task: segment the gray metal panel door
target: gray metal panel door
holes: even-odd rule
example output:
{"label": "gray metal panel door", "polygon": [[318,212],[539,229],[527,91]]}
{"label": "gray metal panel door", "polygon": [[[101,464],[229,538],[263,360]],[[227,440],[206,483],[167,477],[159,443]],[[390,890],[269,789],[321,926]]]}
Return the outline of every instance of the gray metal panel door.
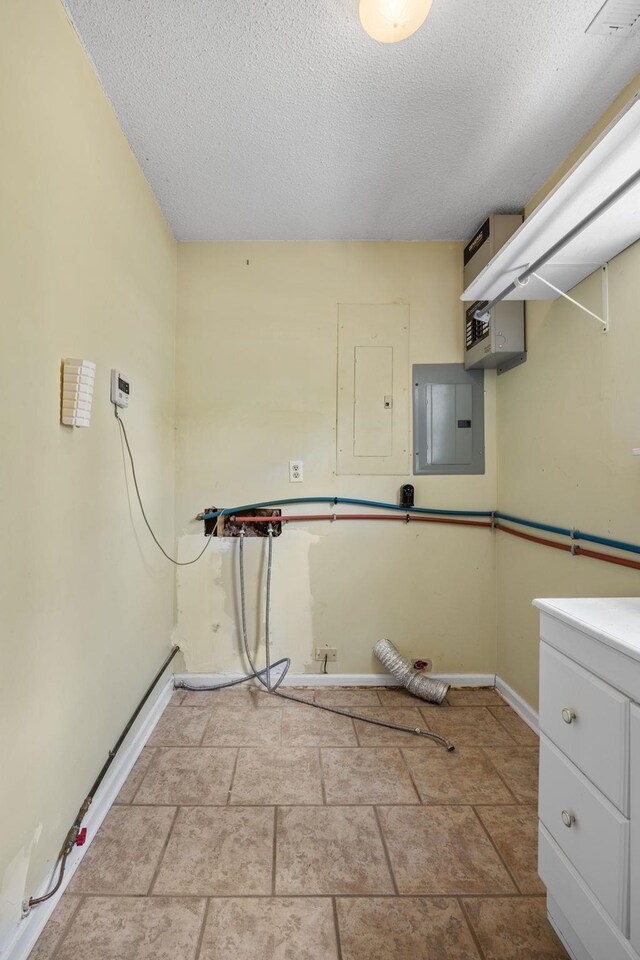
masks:
{"label": "gray metal panel door", "polygon": [[483,371],[465,371],[462,364],[414,365],[414,474],[484,474],[484,405]]}

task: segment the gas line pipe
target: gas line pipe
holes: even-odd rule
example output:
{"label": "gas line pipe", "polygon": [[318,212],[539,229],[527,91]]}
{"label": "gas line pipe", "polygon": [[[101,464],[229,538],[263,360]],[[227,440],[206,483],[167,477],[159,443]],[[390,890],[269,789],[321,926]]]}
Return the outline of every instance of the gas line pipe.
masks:
{"label": "gas line pipe", "polygon": [[37,897],[31,897],[23,902],[23,917],[27,916],[33,907],[49,900],[57,893],[63,883],[68,858],[75,846],[83,846],[86,841],[87,829],[82,827],[82,823],[105,776],[132,727],[161,678],[180,649],[179,645],[174,645],[141,698],[115,744],[109,751],[107,758],[91,787],[77,814],[75,819],[66,836],[56,861],[60,864],[56,883],[47,893]]}

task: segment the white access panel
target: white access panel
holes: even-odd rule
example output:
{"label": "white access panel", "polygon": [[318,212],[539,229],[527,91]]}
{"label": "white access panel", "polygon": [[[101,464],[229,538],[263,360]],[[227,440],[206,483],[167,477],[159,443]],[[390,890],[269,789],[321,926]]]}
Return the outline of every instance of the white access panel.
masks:
{"label": "white access panel", "polygon": [[402,304],[339,304],[338,312],[337,475],[407,475],[409,471],[409,306]]}
{"label": "white access panel", "polygon": [[630,939],[635,950],[640,954],[640,706],[634,703],[630,708],[631,775],[630,773],[631,785],[630,816],[631,824],[630,855],[631,872],[630,879]]}
{"label": "white access panel", "polygon": [[354,455],[358,457],[389,457],[393,455],[393,346],[356,346],[355,350],[354,363]]}

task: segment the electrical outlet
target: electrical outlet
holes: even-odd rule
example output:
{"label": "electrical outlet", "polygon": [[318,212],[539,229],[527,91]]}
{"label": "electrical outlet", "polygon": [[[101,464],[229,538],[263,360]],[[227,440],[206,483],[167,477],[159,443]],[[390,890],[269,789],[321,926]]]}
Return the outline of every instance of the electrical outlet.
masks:
{"label": "electrical outlet", "polygon": [[303,482],[303,460],[291,460],[289,463],[289,482]]}
{"label": "electrical outlet", "polygon": [[315,661],[320,662],[324,662],[326,657],[327,662],[335,662],[337,659],[337,648],[322,647],[320,648],[315,648]]}

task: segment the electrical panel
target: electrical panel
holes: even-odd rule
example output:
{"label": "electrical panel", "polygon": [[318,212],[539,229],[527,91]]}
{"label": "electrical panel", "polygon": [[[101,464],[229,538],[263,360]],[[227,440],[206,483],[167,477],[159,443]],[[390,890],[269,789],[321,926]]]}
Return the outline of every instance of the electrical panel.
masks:
{"label": "electrical panel", "polygon": [[[466,369],[495,368],[501,373],[526,360],[524,305],[522,301],[505,301],[498,304],[487,314],[484,310],[487,301],[476,301],[467,308],[465,316],[465,365]],[[471,284],[523,222],[522,215],[509,215],[491,214],[464,249],[464,285],[465,289]]]}
{"label": "electrical panel", "polygon": [[462,364],[419,364],[413,366],[413,398],[414,474],[434,475],[481,474],[485,473],[484,438],[484,370],[466,370]]}

